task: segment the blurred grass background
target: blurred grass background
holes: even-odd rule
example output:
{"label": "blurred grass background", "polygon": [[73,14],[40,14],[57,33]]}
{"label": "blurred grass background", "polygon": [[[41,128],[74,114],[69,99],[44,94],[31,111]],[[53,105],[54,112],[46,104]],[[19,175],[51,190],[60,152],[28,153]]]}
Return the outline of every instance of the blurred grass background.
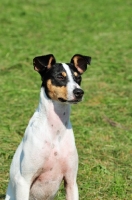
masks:
{"label": "blurred grass background", "polygon": [[[68,62],[75,53],[79,53],[84,55],[88,55],[92,57],[92,64],[83,76],[83,80],[82,87],[85,92],[85,97],[83,102],[77,105],[72,106],[71,119],[75,135],[79,158],[78,185],[79,186],[80,200],[128,200],[132,199],[132,61],[131,57],[132,53],[132,30],[131,15],[132,1],[114,0],[99,0],[95,1],[89,0],[85,0],[78,2],[74,0],[70,1],[48,0],[21,0],[17,1],[1,0],[0,3],[0,139],[1,143],[0,154],[0,199],[4,199],[9,177],[9,168],[13,154],[21,140],[28,122],[38,104],[39,98],[39,92],[41,83],[39,75],[33,69],[32,60],[35,56],[50,53],[54,54],[58,61]],[[56,200],[64,199],[64,190],[62,186],[57,195]]]}

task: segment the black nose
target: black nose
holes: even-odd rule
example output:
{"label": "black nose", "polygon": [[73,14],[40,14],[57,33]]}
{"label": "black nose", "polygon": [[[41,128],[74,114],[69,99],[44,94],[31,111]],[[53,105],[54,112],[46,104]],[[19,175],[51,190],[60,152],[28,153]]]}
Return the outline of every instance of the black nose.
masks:
{"label": "black nose", "polygon": [[76,89],[73,90],[73,92],[75,96],[77,99],[81,99],[84,93],[85,92],[81,89],[76,88]]}

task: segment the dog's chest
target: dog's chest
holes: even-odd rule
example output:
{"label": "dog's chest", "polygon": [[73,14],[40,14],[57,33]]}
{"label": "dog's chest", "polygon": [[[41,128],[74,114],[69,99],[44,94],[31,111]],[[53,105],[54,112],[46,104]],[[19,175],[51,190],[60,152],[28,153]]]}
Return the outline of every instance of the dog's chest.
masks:
{"label": "dog's chest", "polygon": [[[44,154],[45,159],[43,167],[43,171],[42,173],[46,175],[47,174],[48,174],[47,178],[50,175],[54,176],[57,174],[62,173],[66,170],[66,164],[68,161],[69,156],[70,158],[70,152],[72,152],[74,148],[73,133],[72,129],[71,128],[67,129],[66,128],[65,126],[62,126],[58,123],[53,123],[53,121],[49,121],[51,122],[50,132],[51,136],[49,140],[49,138],[45,138],[44,145],[44,151],[41,153]],[[67,122],[68,125],[71,122]],[[69,126],[70,128],[70,125]],[[58,173],[57,172],[58,170]]]}
{"label": "dog's chest", "polygon": [[[54,196],[60,185],[60,184],[64,177],[66,172],[70,170],[70,166],[77,165],[77,160],[76,162],[77,155],[74,138],[72,129],[69,118],[70,110],[68,106],[59,106],[61,107],[54,106],[54,108],[51,104],[46,107],[48,111],[45,116],[45,118],[42,118],[38,117],[38,114],[35,114],[35,118],[34,121],[36,120],[39,122],[35,122],[38,132],[36,133],[34,128],[35,136],[35,137],[39,138],[39,148],[37,148],[41,151],[37,151],[37,156],[42,164],[34,176],[32,180],[33,180],[31,189],[31,193],[35,196],[37,197],[38,196],[42,199],[47,199],[44,194],[49,195],[49,194]],[[41,198],[40,196],[44,197],[45,198]]]}
{"label": "dog's chest", "polygon": [[[45,160],[41,168],[42,169],[39,169],[37,177],[35,174],[35,176],[31,190],[32,195],[33,194],[36,194],[36,198],[38,195],[39,197],[44,196],[52,195],[54,196],[59,188],[60,184],[64,177],[66,172],[69,171],[69,167],[71,164],[71,162],[75,162],[74,159],[74,155],[76,158],[75,146],[69,141],[72,141],[72,130],[70,130],[66,131],[63,136],[61,133],[55,133],[57,134],[53,141],[50,141],[46,140],[45,143],[47,151],[48,152],[44,152],[45,158]],[[46,196],[45,199],[47,199]]]}
{"label": "dog's chest", "polygon": [[50,151],[42,167],[42,170],[39,177],[38,176],[38,181],[43,182],[52,181],[50,182],[60,179],[62,180],[62,177],[66,169],[66,163],[68,160],[66,161],[64,158],[66,154],[66,158],[68,156],[65,150],[63,153],[64,148],[59,145],[55,145],[57,144],[52,143],[51,147],[49,151]]}

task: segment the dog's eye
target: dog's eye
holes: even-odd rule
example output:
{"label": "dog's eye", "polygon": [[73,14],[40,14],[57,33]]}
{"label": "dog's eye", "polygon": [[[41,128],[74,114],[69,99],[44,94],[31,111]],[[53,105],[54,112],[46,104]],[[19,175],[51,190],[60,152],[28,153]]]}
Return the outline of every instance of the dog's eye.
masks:
{"label": "dog's eye", "polygon": [[62,75],[60,73],[57,77],[58,80],[64,80],[66,78]]}
{"label": "dog's eye", "polygon": [[77,76],[76,78],[75,76],[75,80],[79,85],[81,82],[81,76]]}

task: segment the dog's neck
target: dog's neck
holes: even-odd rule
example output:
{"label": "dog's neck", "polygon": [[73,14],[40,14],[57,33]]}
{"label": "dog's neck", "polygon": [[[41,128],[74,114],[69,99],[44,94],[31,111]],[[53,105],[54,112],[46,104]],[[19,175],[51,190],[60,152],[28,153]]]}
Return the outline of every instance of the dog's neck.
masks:
{"label": "dog's neck", "polygon": [[40,114],[41,115],[45,117],[47,117],[49,123],[50,121],[51,125],[51,126],[55,126],[55,125],[57,126],[62,123],[65,127],[68,127],[69,125],[70,108],[70,105],[65,103],[60,103],[62,102],[52,100],[48,98],[45,92],[45,91],[44,87],[41,87],[40,96],[40,100],[39,105],[37,110]]}

